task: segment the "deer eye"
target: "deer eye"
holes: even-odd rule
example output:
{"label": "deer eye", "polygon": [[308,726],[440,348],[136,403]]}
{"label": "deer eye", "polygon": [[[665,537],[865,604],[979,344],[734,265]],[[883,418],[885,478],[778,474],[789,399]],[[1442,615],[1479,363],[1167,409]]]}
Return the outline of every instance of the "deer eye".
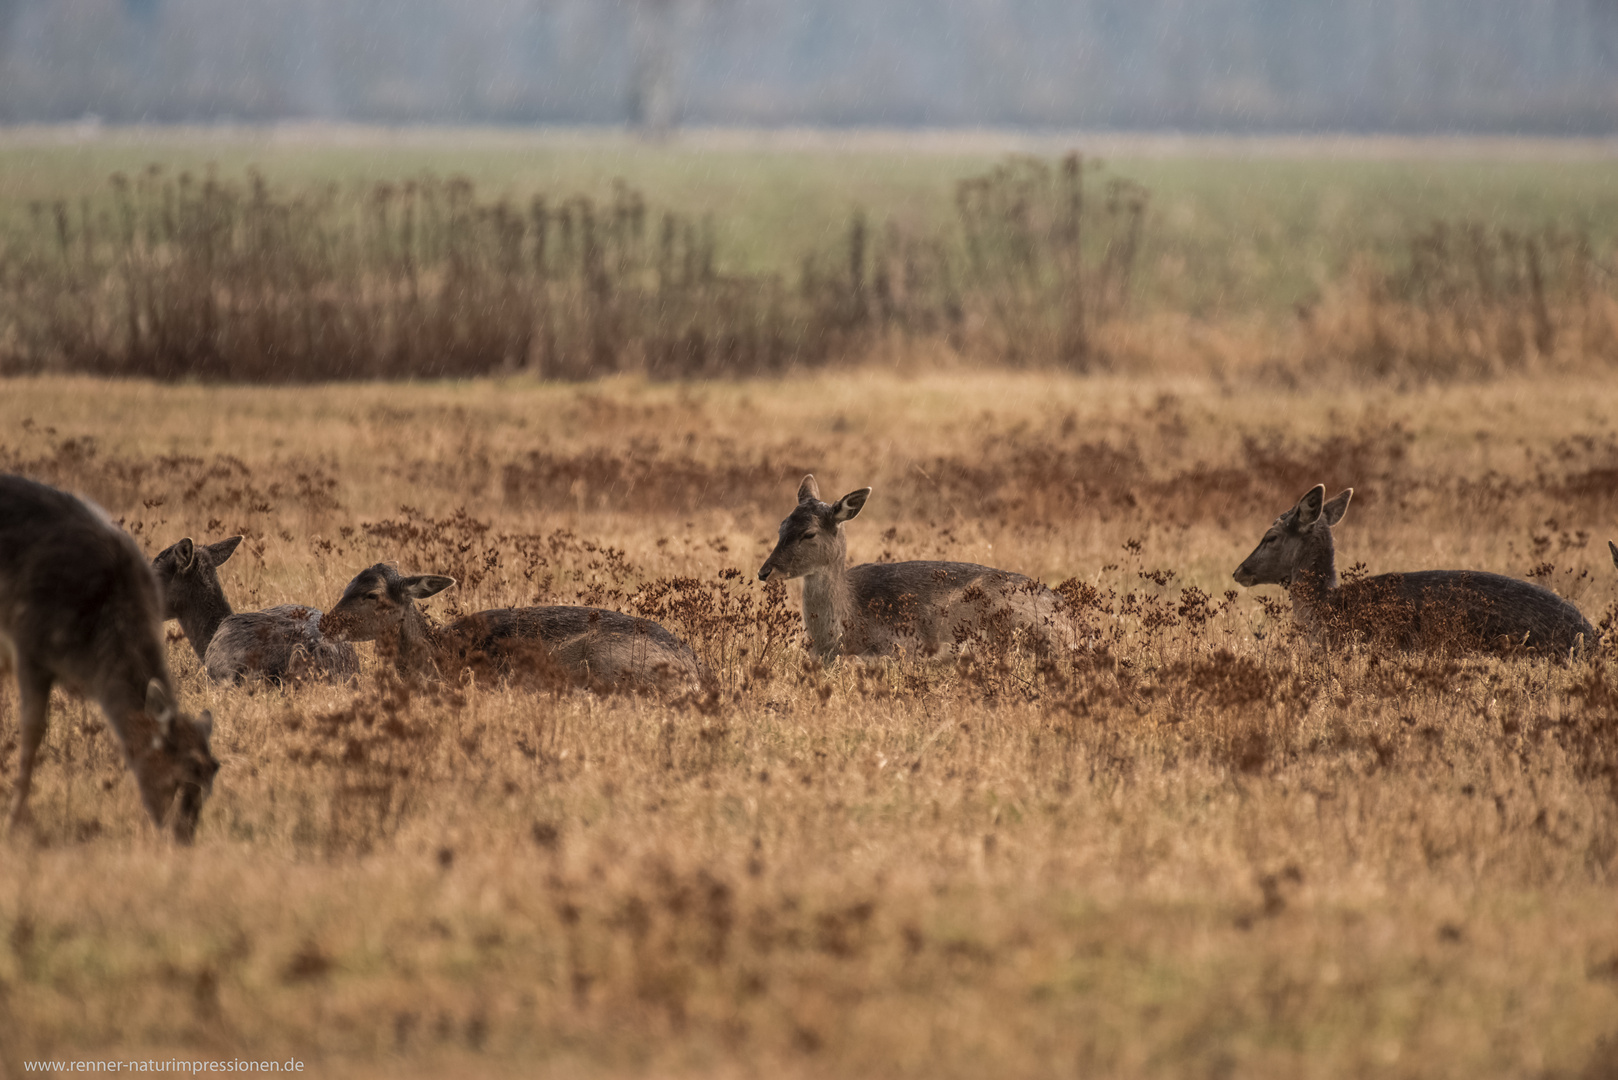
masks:
{"label": "deer eye", "polygon": [[811,530],[804,533],[801,538],[805,540],[814,538],[817,534],[816,531]]}

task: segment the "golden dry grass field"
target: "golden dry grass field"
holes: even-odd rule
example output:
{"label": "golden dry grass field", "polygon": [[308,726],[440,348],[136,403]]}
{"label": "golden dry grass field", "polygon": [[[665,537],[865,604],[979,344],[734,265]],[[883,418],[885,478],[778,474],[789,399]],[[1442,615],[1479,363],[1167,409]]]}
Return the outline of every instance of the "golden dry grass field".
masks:
{"label": "golden dry grass field", "polygon": [[[1243,1076],[1612,1077],[1618,1056],[1618,702],[1610,643],[1588,664],[1316,652],[1293,635],[1274,586],[1231,595],[1231,573],[1275,515],[1316,482],[1357,491],[1337,538],[1343,568],[1478,567],[1546,581],[1609,629],[1618,579],[1603,542],[1618,531],[1618,387],[1610,379],[1508,380],[1425,389],[1233,390],[1216,382],[960,373],[908,377],[869,370],[767,382],[563,386],[527,381],[247,389],[47,377],[7,380],[0,395],[0,465],[95,497],[152,552],[180,537],[248,536],[221,576],[238,609],[295,601],[330,607],[353,572],[379,559],[461,580],[427,605],[436,614],[580,597],[633,611],[657,596],[716,677],[706,698],[600,697],[460,680],[436,689],[398,687],[369,650],[360,686],[252,690],[211,686],[176,630],[170,647],[187,706],[214,710],[220,772],[194,848],[173,848],[146,824],[116,746],[91,707],[59,696],[35,785],[33,830],[0,846],[0,1077],[37,1058],[303,1058],[311,1075]],[[1096,647],[1039,670],[1024,661],[808,664],[793,595],[755,580],[803,472],[814,470],[828,496],[870,483],[876,494],[848,530],[852,560],[952,557],[993,563],[1068,586],[1100,633]],[[0,695],[0,768],[15,767],[14,693]]]}

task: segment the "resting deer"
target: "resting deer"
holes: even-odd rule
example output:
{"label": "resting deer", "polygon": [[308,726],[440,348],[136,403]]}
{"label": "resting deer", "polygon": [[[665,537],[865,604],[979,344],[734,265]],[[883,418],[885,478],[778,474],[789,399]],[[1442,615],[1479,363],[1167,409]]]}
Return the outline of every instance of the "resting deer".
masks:
{"label": "resting deer", "polygon": [[992,636],[1004,641],[1018,631],[1032,639],[1037,648],[1049,648],[1053,636],[1074,640],[1078,634],[1050,589],[1023,575],[976,564],[928,560],[847,566],[847,544],[842,525],[859,514],[873,489],[861,487],[829,505],[821,501],[815,476],[807,474],[799,486],[797,508],[780,524],[778,544],[758,572],[760,580],[803,578],[803,616],[814,654],[828,665],[839,656],[875,657],[893,655],[905,650],[928,656]]}
{"label": "resting deer", "polygon": [[339,602],[319,620],[321,632],[343,641],[377,641],[392,652],[401,675],[437,675],[476,663],[492,663],[505,674],[554,674],[574,684],[622,689],[696,687],[700,673],[693,651],[656,622],[605,609],[563,606],[496,609],[479,612],[440,627],[415,604],[456,584],[453,578],[439,575],[402,575],[389,564],[378,564],[361,572],[348,584]]}
{"label": "resting deer", "polygon": [[302,605],[282,605],[259,611],[234,613],[217,576],[217,568],[230,558],[243,537],[237,536],[206,545],[197,545],[187,537],[161,551],[151,562],[164,599],[164,618],[177,620],[211,680],[232,684],[253,676],[281,683],[303,678],[346,679],[358,673],[358,657],[352,645],[323,638],[317,626],[323,612]]}
{"label": "resting deer", "polygon": [[1542,654],[1564,657],[1595,644],[1595,631],[1574,605],[1539,585],[1484,571],[1427,571],[1383,574],[1339,586],[1332,529],[1343,518],[1353,493],[1350,488],[1326,502],[1324,486],[1316,486],[1274,522],[1254,551],[1233,573],[1240,585],[1283,584],[1289,589],[1297,622],[1313,638],[1329,643],[1356,637],[1387,642],[1402,648],[1526,648]]}
{"label": "resting deer", "polygon": [[135,542],[100,512],[65,492],[17,476],[0,475],[0,658],[15,671],[20,705],[20,754],[8,824],[14,829],[24,818],[37,754],[47,728],[50,691],[56,684],[96,700],[120,742],[148,813],[159,828],[168,817],[176,840],[189,843],[218,768],[209,746],[213,718],[205,711],[196,721],[178,710],[163,641],[161,597],[151,569]]}

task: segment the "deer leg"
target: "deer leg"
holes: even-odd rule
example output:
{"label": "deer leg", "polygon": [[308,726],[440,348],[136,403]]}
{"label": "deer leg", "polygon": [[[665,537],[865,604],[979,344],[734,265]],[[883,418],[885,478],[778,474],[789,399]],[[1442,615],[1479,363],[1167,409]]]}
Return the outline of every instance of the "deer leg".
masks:
{"label": "deer leg", "polygon": [[7,828],[14,831],[25,817],[25,806],[31,786],[32,774],[38,750],[46,731],[48,705],[52,679],[45,673],[19,662],[17,666],[17,679],[19,695],[19,707],[20,749],[17,774]]}

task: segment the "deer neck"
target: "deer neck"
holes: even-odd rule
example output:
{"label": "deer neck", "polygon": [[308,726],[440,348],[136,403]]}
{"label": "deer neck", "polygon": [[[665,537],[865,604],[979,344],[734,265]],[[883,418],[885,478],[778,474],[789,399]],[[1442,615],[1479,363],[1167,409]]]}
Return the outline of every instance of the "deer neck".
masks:
{"label": "deer neck", "polygon": [[830,566],[804,577],[803,614],[813,651],[823,664],[830,664],[843,650],[845,637],[856,614],[852,586],[848,577],[845,556]]}
{"label": "deer neck", "polygon": [[443,629],[412,603],[408,608],[400,627],[395,658],[396,668],[401,676],[429,675],[436,672],[436,660],[442,645]]}
{"label": "deer neck", "polygon": [[183,632],[200,660],[204,659],[208,647],[222,623],[234,613],[232,607],[223,594],[219,593],[188,610],[178,618]]}
{"label": "deer neck", "polygon": [[1335,563],[1334,544],[1329,530],[1323,530],[1320,540],[1308,548],[1293,573],[1289,585],[1295,618],[1306,631],[1313,633],[1318,629],[1321,609],[1339,589],[1339,581]]}
{"label": "deer neck", "polygon": [[131,761],[143,759],[152,750],[147,726],[152,722],[146,712],[149,683],[155,679],[169,692],[170,700],[174,700],[174,684],[164,657],[159,651],[161,637],[147,643],[142,634],[142,640],[120,649],[99,672],[91,696],[97,701]]}

